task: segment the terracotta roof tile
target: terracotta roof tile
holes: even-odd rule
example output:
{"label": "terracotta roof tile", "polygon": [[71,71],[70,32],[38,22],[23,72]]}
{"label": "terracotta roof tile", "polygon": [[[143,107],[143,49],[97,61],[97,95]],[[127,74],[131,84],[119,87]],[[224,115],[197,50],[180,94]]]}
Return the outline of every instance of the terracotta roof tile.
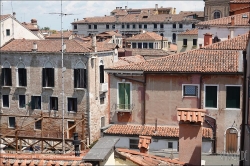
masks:
{"label": "terracotta roof tile", "polygon": [[[62,32],[58,31],[54,33],[53,33],[48,36],[44,37],[47,39],[61,39],[61,33]],[[69,39],[70,37],[71,35],[72,37],[73,33],[72,31],[64,31],[63,34],[63,38],[65,39]]]}
{"label": "terracotta roof tile", "polygon": [[124,70],[143,71],[166,72],[198,72],[205,73],[216,72],[231,73],[235,73],[243,70],[239,68],[240,60],[238,51],[224,50],[210,50],[196,49],[198,50],[193,50],[177,54],[170,55],[162,58],[159,58],[143,62],[130,65],[122,66],[111,68],[113,70]]}
{"label": "terracotta roof tile", "polygon": [[97,36],[110,36],[110,37],[114,35],[118,37],[119,35],[121,38],[122,35],[114,31],[105,31],[107,32],[103,32],[96,35]]}
{"label": "terracotta roof tile", "polygon": [[205,113],[206,111],[202,109],[198,109],[182,108],[177,108],[177,117],[178,121],[182,121],[186,122],[184,121],[195,122],[199,122],[203,123],[205,115]]}
{"label": "terracotta roof tile", "polygon": [[230,16],[226,17],[224,17],[220,18],[207,21],[200,22],[196,25],[199,26],[209,25],[214,26],[233,26],[231,25],[232,17],[234,18],[234,26],[250,26],[250,21],[249,23],[250,16],[250,12],[245,12],[247,13],[243,13]]}
{"label": "terracotta roof tile", "polygon": [[183,32],[178,34],[179,35],[198,35],[198,28],[196,28],[194,29],[188,30],[187,28],[187,30]]}
{"label": "terracotta roof tile", "polygon": [[180,11],[179,14],[188,15],[194,15],[195,14],[199,17],[204,17],[204,11]]}
{"label": "terracotta roof tile", "polygon": [[[154,32],[144,32],[146,33],[142,33],[126,39],[127,42],[134,41],[156,41],[160,40],[160,41],[162,40],[162,36],[161,36],[158,34]],[[163,37],[163,40],[167,40],[167,39]]]}
{"label": "terracotta roof tile", "polygon": [[212,50],[245,50],[247,46],[247,43],[250,31],[249,32],[238,36],[230,39],[219,42],[209,45],[203,47],[203,49]]}
{"label": "terracotta roof tile", "polygon": [[[230,12],[235,12],[236,11],[245,9],[250,8],[250,5],[246,5],[246,6],[233,9],[234,10],[230,10]],[[246,3],[250,3],[250,1],[248,2]]]}
{"label": "terracotta roof tile", "polygon": [[128,48],[120,48],[119,47],[118,52],[124,52],[125,50],[128,51],[132,51],[132,55],[135,56],[135,55],[148,56],[154,56],[158,57],[161,56],[165,56],[169,55],[169,51],[167,51],[160,49],[144,49]]}
{"label": "terracotta roof tile", "polygon": [[[138,125],[113,125],[103,132],[103,133],[114,135],[140,135],[149,136],[153,136],[158,137],[156,136],[163,137],[179,137],[179,128],[177,127],[159,126],[157,126],[157,130],[155,130],[155,126],[151,126],[145,125],[146,126]],[[209,128],[204,128],[204,126],[202,130],[206,130],[203,133],[203,137],[206,138],[212,138],[212,130]]]}
{"label": "terracotta roof tile", "polygon": [[250,3],[250,0],[232,0],[228,3]]}
{"label": "terracotta roof tile", "polygon": [[5,15],[0,15],[0,19],[1,21],[6,19],[7,18],[11,16],[12,15],[9,14]]}
{"label": "terracotta roof tile", "polygon": [[20,23],[28,29],[32,31],[37,30],[38,32],[39,28],[37,27],[35,27],[32,23],[28,23],[24,22],[22,23]]}

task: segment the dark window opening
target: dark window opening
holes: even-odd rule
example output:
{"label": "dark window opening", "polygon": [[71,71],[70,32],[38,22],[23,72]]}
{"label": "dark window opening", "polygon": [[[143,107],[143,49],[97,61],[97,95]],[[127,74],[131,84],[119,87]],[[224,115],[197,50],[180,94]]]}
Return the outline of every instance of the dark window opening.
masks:
{"label": "dark window opening", "polygon": [[50,97],[50,110],[58,110],[58,97]]}
{"label": "dark window opening", "polygon": [[36,121],[35,124],[35,129],[40,130],[41,130],[42,122],[42,120],[38,120],[40,121]]}
{"label": "dark window opening", "polygon": [[238,108],[239,110],[240,106],[240,87],[234,86],[227,86],[226,89],[226,108]]}
{"label": "dark window opening", "polygon": [[183,46],[187,46],[187,39],[183,39]]}
{"label": "dark window opening", "polygon": [[16,124],[15,117],[9,117],[9,127],[11,128],[15,128],[16,126]]}
{"label": "dark window opening", "polygon": [[130,27],[130,24],[127,24],[127,29],[131,28]]}
{"label": "dark window opening", "polygon": [[172,42],[175,43],[176,41],[176,34],[174,32],[172,35]]}
{"label": "dark window opening", "polygon": [[148,48],[148,43],[143,43],[143,48]]}
{"label": "dark window opening", "polygon": [[206,86],[205,89],[205,107],[217,108],[217,86]]}
{"label": "dark window opening", "polygon": [[105,102],[105,93],[102,93],[100,96],[100,104],[104,104]]}
{"label": "dark window opening", "polygon": [[6,36],[10,36],[10,29],[6,29]]}
{"label": "dark window opening", "polygon": [[88,29],[91,29],[91,25],[88,25]]}
{"label": "dark window opening", "polygon": [[173,29],[176,29],[176,24],[173,24]]}
{"label": "dark window opening", "polygon": [[153,43],[149,43],[149,48],[152,49],[153,49]]}
{"label": "dark window opening", "polygon": [[160,24],[160,28],[163,29],[164,28],[164,24]]}
{"label": "dark window opening", "polygon": [[87,74],[86,69],[74,69],[74,88],[86,88],[87,86]]}
{"label": "dark window opening", "polygon": [[122,23],[122,29],[126,28],[125,27],[124,23],[123,25]]}
{"label": "dark window opening", "polygon": [[173,149],[173,142],[168,142],[168,149]]}
{"label": "dark window opening", "polygon": [[112,25],[112,29],[115,29],[115,25],[116,24]]}
{"label": "dark window opening", "polygon": [[8,109],[9,105],[9,95],[2,95],[3,103],[3,107],[7,107]]}
{"label": "dark window opening", "polygon": [[54,68],[43,68],[42,73],[43,71],[43,87],[54,87]]}
{"label": "dark window opening", "polygon": [[138,139],[129,139],[129,143],[130,149],[140,149],[138,148],[139,140]]}
{"label": "dark window opening", "polygon": [[197,96],[198,94],[198,86],[190,85],[184,85],[183,88],[184,86],[183,92],[183,96]]}
{"label": "dark window opening", "polygon": [[138,48],[142,48],[142,43],[138,43]]}
{"label": "dark window opening", "polygon": [[142,27],[141,23],[140,25],[139,23],[139,29],[143,28]]}
{"label": "dark window opening", "polygon": [[220,18],[221,17],[220,12],[216,11],[215,13],[214,11],[214,19]]}
{"label": "dark window opening", "polygon": [[136,43],[132,43],[132,48],[136,48]]}
{"label": "dark window opening", "polygon": [[193,45],[196,46],[197,46],[197,39],[193,39]]}
{"label": "dark window opening", "polygon": [[94,25],[94,29],[97,29],[97,25]]}
{"label": "dark window opening", "polygon": [[99,67],[100,77],[100,83],[104,83],[104,65],[100,65]]}
{"label": "dark window opening", "polygon": [[179,28],[183,28],[183,24],[179,24]]}
{"label": "dark window opening", "polygon": [[77,29],[77,25],[74,25],[74,29]]}
{"label": "dark window opening", "polygon": [[137,28],[136,27],[135,23],[134,25],[133,23],[133,29]]}
{"label": "dark window opening", "polygon": [[78,112],[77,111],[77,98],[68,98],[68,111]]}
{"label": "dark window opening", "polygon": [[11,68],[2,68],[2,85],[5,86],[12,86],[12,79],[11,72]]}
{"label": "dark window opening", "polygon": [[107,23],[106,25],[106,29],[109,29],[109,25]]}
{"label": "dark window opening", "polygon": [[25,108],[26,106],[25,95],[19,95],[19,108]]}
{"label": "dark window opening", "polygon": [[144,29],[147,29],[147,24],[144,24]]}
{"label": "dark window opening", "polygon": [[154,29],[157,29],[157,24],[154,24]]}
{"label": "dark window opening", "polygon": [[192,24],[192,28],[195,28],[195,24]]}
{"label": "dark window opening", "polygon": [[34,109],[41,109],[41,96],[31,96],[31,108]]}
{"label": "dark window opening", "polygon": [[27,86],[27,74],[25,73],[27,73],[25,68],[18,68],[18,78],[19,86]]}

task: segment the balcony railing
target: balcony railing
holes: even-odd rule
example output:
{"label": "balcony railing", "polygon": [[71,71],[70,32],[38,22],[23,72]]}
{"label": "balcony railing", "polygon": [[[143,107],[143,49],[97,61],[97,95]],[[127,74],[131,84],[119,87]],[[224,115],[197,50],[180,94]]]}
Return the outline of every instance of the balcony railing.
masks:
{"label": "balcony railing", "polygon": [[115,110],[118,112],[131,112],[133,110],[134,106],[133,104],[115,104]]}

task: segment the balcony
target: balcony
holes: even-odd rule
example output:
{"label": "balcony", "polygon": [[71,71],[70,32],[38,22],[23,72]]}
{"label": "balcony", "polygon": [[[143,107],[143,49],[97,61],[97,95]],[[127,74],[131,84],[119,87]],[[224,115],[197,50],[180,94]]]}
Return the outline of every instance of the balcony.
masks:
{"label": "balcony", "polygon": [[100,90],[99,88],[100,93],[107,92],[108,90],[108,83],[101,83],[100,86]]}
{"label": "balcony", "polygon": [[133,108],[134,108],[134,104],[115,104],[115,111],[118,112],[132,112]]}

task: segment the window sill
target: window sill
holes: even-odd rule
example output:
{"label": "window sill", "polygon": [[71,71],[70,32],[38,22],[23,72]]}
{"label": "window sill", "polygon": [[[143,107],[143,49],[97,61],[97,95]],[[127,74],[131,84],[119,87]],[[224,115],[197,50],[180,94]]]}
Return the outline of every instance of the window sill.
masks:
{"label": "window sill", "polygon": [[223,110],[237,110],[238,111],[242,109],[238,108],[226,108]]}
{"label": "window sill", "polygon": [[25,86],[18,86],[15,88],[26,89],[28,88]]}
{"label": "window sill", "polygon": [[76,114],[78,112],[72,111],[68,111],[68,113],[72,114]]}
{"label": "window sill", "polygon": [[183,45],[182,47],[187,47],[187,45]]}
{"label": "window sill", "polygon": [[74,88],[74,90],[85,90],[87,88]]}
{"label": "window sill", "polygon": [[2,86],[2,88],[11,88],[13,86]]}
{"label": "window sill", "polygon": [[119,112],[128,112],[132,113],[132,110],[130,109],[118,109],[116,110],[117,114]]}
{"label": "window sill", "polygon": [[183,96],[183,98],[200,98],[197,96]]}
{"label": "window sill", "polygon": [[49,89],[53,90],[55,88],[53,87],[41,87],[44,89]]}
{"label": "window sill", "polygon": [[218,108],[208,107],[204,107],[204,109],[213,110],[218,110]]}

